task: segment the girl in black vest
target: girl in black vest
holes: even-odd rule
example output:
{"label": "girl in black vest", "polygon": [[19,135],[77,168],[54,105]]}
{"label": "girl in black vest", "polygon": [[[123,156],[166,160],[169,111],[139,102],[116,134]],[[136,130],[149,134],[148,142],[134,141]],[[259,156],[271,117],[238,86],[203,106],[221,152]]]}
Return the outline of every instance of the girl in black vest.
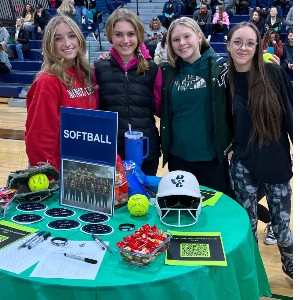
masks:
{"label": "girl in black vest", "polygon": [[98,85],[99,109],[118,112],[118,142],[117,151],[121,158],[125,159],[125,140],[124,135],[131,123],[132,130],[143,132],[143,135],[149,138],[149,156],[143,162],[141,167],[143,172],[148,175],[156,175],[160,154],[160,146],[158,130],[155,123],[154,115],[160,116],[161,90],[161,73],[158,67],[152,60],[145,46],[141,46],[144,40],[144,26],[138,16],[128,9],[120,8],[112,13],[106,24],[106,32],[108,41],[112,44],[110,51],[111,57],[105,61],[99,61],[95,63],[96,84]]}

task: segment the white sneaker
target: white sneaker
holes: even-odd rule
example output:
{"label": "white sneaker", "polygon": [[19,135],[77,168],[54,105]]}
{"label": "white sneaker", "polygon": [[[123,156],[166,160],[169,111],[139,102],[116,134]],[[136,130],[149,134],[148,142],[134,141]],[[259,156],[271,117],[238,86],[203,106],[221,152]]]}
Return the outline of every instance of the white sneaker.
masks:
{"label": "white sneaker", "polygon": [[267,224],[267,227],[266,225],[265,232],[267,229],[267,234],[265,238],[264,239],[264,244],[269,245],[273,245],[277,243],[277,241],[275,237],[272,229],[272,225],[271,224]]}

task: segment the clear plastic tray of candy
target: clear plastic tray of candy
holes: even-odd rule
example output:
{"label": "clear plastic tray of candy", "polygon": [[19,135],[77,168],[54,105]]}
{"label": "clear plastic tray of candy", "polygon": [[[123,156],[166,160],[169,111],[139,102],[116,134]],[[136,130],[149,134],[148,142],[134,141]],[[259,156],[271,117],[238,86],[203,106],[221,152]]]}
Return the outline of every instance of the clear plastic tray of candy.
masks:
{"label": "clear plastic tray of candy", "polygon": [[131,235],[124,237],[123,240],[117,243],[115,248],[120,254],[122,261],[137,266],[149,266],[153,264],[161,254],[165,252],[168,248],[172,235],[161,230],[156,227],[155,225],[151,227],[148,223],[136,231]]}
{"label": "clear plastic tray of candy", "polygon": [[15,190],[11,189],[10,189],[7,187],[0,187],[0,219],[3,219],[13,205]]}

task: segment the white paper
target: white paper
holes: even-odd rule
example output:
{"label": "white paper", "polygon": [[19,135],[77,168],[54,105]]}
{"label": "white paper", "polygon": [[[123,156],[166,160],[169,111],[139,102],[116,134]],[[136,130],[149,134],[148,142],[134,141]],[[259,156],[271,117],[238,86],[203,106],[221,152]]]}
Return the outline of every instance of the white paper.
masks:
{"label": "white paper", "polygon": [[[100,266],[106,252],[106,250],[102,250],[94,241],[70,241],[66,246],[51,248],[52,251],[46,256],[41,259],[29,277],[52,278],[79,279],[93,280],[95,279]],[[64,252],[65,253],[92,259],[97,260],[97,264],[92,264],[72,258],[64,256]]]}
{"label": "white paper", "polygon": [[32,234],[34,235],[28,236],[24,239],[20,240],[5,248],[1,249],[0,254],[0,269],[12,272],[13,273],[19,274],[27,269],[36,263],[45,256],[46,256],[50,245],[51,245],[50,238],[40,243],[31,249],[23,248],[17,249],[19,245],[23,244],[27,239],[36,234]]}

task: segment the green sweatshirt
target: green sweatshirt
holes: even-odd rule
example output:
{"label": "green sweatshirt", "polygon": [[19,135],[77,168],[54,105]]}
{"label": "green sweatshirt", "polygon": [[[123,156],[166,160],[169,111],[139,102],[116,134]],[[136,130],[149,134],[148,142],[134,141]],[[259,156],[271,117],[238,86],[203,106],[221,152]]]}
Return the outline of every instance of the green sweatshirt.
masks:
{"label": "green sweatshirt", "polygon": [[179,64],[179,69],[172,88],[172,128],[172,134],[173,140],[170,149],[172,154],[182,158],[187,161],[209,161],[216,157],[217,153],[213,130],[212,107],[212,99],[210,75],[209,55],[208,51],[192,64],[185,62],[181,60]]}

